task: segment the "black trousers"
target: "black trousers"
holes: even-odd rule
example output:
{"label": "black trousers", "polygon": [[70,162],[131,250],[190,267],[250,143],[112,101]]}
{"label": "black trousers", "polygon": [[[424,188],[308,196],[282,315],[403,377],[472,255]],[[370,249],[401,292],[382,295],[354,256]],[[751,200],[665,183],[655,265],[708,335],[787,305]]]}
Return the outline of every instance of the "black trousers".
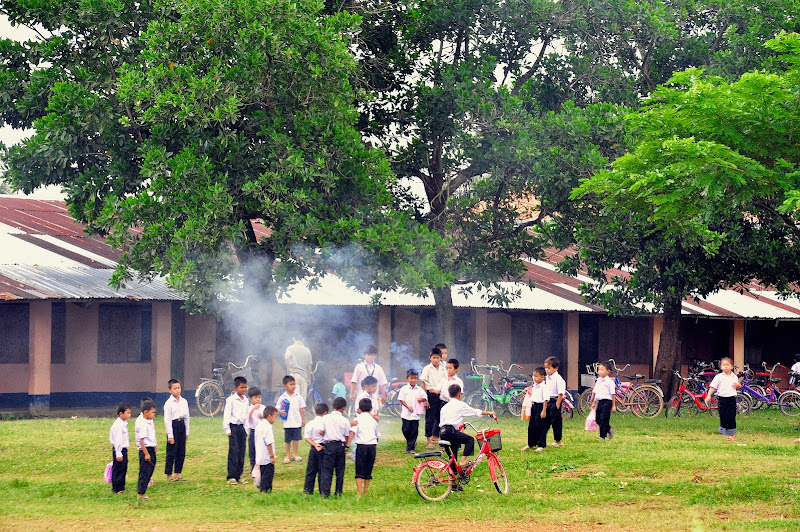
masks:
{"label": "black trousers", "polygon": [[550,399],[547,406],[549,423],[553,431],[554,440],[557,442],[561,441],[563,434],[563,420],[560,408],[557,408],[556,399]]}
{"label": "black trousers", "polygon": [[228,439],[229,443],[227,474],[227,479],[234,479],[239,481],[243,472],[245,451],[246,450],[247,434],[243,425],[230,424],[231,434]]}
{"label": "black trousers", "polygon": [[376,454],[377,444],[357,444],[355,454],[355,470],[356,468],[355,478],[360,478],[366,480],[371,480]]}
{"label": "black trousers", "polygon": [[260,465],[260,473],[261,477],[260,484],[260,492],[271,492],[272,490],[275,467],[274,464],[269,463],[265,465]]}
{"label": "black trousers", "polygon": [[336,441],[326,442],[323,452],[322,467],[321,466],[319,486],[320,492],[326,498],[330,496],[331,487],[334,473],[336,474],[336,485],[334,494],[338,496],[342,495],[346,461],[345,456],[345,447],[344,442]]}
{"label": "black trousers", "polygon": [[175,474],[181,474],[185,458],[186,446],[186,430],[184,421],[181,419],[179,420],[173,420],[172,422],[174,445],[167,442],[165,464],[165,474],[169,476],[173,473],[173,466]]}
{"label": "black trousers", "polygon": [[121,452],[123,459],[122,461],[117,461],[113,445],[112,446],[112,460],[113,464],[112,469],[112,491],[115,493],[120,492],[125,490],[125,484],[128,465],[128,448],[123,448]]}
{"label": "black trousers", "polygon": [[736,396],[732,397],[718,397],[718,411],[720,418],[720,433],[727,435],[732,435],[736,434]]}
{"label": "black trousers", "polygon": [[415,451],[419,428],[419,420],[412,420],[402,419],[402,433],[406,440],[406,451]]}
{"label": "black trousers", "polygon": [[442,404],[439,395],[427,392],[427,396],[429,404],[429,408],[426,410],[425,419],[425,434],[426,438],[438,436],[439,431],[440,415]]}
{"label": "black trousers", "polygon": [[456,458],[462,443],[464,446],[463,456],[472,456],[474,453],[474,447],[475,441],[474,437],[457,430],[454,426],[447,425],[442,427],[440,433],[440,438],[451,443],[451,448]]}
{"label": "black trousers", "polygon": [[255,429],[251,429],[248,435],[248,453],[250,464],[250,472],[255,466],[255,460],[256,456],[255,445]]}
{"label": "black trousers", "polygon": [[314,490],[314,485],[319,477],[320,489],[321,492],[321,485],[322,479],[321,470],[324,448],[323,451],[319,451],[314,447],[310,447],[304,485],[304,493],[313,494]]}
{"label": "black trousers", "polygon": [[597,401],[596,416],[596,421],[599,427],[600,438],[606,438],[609,432],[611,411],[613,403],[611,399],[602,399]]}
{"label": "black trousers", "polygon": [[156,456],[155,447],[147,447],[147,450],[150,456],[150,461],[145,460],[145,454],[143,450],[139,450],[139,461],[138,492],[139,496],[145,494],[155,469],[156,461]]}
{"label": "black trousers", "polygon": [[549,426],[549,417],[546,415],[544,419],[540,417],[543,410],[547,411],[544,403],[532,403],[531,408],[531,415],[528,428],[528,447],[546,447],[546,437]]}

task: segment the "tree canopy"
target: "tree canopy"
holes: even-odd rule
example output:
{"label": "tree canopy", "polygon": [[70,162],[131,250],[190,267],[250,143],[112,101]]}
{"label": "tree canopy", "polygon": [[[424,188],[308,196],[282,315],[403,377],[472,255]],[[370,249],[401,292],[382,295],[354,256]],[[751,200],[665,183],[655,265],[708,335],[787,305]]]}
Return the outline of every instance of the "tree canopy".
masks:
{"label": "tree canopy", "polygon": [[[167,274],[172,285],[189,295],[192,305],[207,307],[225,287],[238,285],[232,251],[262,291],[274,297],[276,287],[334,267],[346,280],[360,287],[423,289],[442,275],[429,258],[437,243],[427,230],[395,207],[388,189],[394,178],[383,153],[365,146],[355,125],[358,119],[351,80],[358,68],[349,47],[358,32],[359,17],[345,12],[326,16],[319,1],[291,3],[278,0],[208,0],[90,3],[71,1],[44,3],[20,1],[3,4],[12,22],[44,27],[49,34],[25,43],[0,42],[5,52],[0,70],[0,118],[16,127],[35,127],[33,137],[2,152],[11,184],[27,192],[47,183],[64,186],[72,214],[124,252],[114,281],[121,284],[136,272],[145,277]],[[262,223],[268,236],[257,239],[254,223]]]}

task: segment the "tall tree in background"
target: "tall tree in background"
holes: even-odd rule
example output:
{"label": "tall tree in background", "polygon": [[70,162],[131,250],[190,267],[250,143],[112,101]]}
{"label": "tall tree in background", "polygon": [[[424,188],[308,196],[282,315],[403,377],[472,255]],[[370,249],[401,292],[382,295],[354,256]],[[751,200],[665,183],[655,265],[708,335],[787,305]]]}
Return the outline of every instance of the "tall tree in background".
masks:
{"label": "tall tree in background", "polygon": [[[675,2],[514,0],[501,2],[494,0],[327,0],[329,12],[348,10],[364,15],[358,47],[363,76],[358,83],[374,97],[362,105],[361,131],[390,155],[396,173],[423,193],[416,196],[407,188],[395,188],[395,196],[415,209],[418,222],[455,241],[451,251],[438,255],[438,264],[455,278],[454,287],[475,283],[489,300],[501,305],[516,297],[499,282],[522,279],[526,270],[523,257],[538,258],[552,239],[553,221],[570,216],[569,190],[624,152],[620,105],[638,107],[640,98],[668,79],[674,70],[700,65],[734,75],[764,61],[764,42],[782,27],[798,24],[800,9],[792,0],[771,0],[754,4],[683,1]],[[440,334],[449,345],[454,343],[452,286],[434,288]],[[558,236],[571,233],[567,226]]]}
{"label": "tall tree in background", "polygon": [[[64,186],[72,214],[92,231],[103,234],[123,252],[114,280],[119,285],[137,272],[142,278],[168,274],[170,284],[188,295],[191,306],[209,308],[220,293],[238,285],[231,250],[249,273],[250,285],[273,299],[279,286],[313,275],[323,275],[329,266],[357,287],[422,289],[441,277],[430,258],[436,241],[427,230],[393,207],[391,169],[381,152],[365,147],[355,126],[358,118],[349,81],[358,68],[348,45],[358,30],[359,17],[346,13],[323,15],[321,1],[291,3],[278,0],[200,0],[149,2],[30,2],[23,0],[3,3],[10,21],[45,30],[40,39],[18,44],[4,39],[0,77],[0,117],[5,123],[37,130],[31,138],[2,152],[10,181],[24,192],[49,183]],[[253,224],[257,219],[266,227],[269,236],[257,239]]]}
{"label": "tall tree in background", "polygon": [[[616,313],[642,312],[643,307],[664,312],[664,327],[655,368],[668,390],[673,382],[671,370],[680,368],[680,306],[686,298],[706,296],[721,289],[738,287],[743,292],[754,279],[785,293],[796,289],[800,276],[800,230],[796,200],[800,190],[800,148],[797,139],[800,122],[800,70],[794,67],[784,73],[749,72],[733,83],[694,68],[677,74],[652,94],[641,111],[627,118],[640,141],[634,150],[614,161],[612,169],[595,175],[575,191],[582,210],[576,233],[577,253],[563,267],[571,274],[584,265],[597,283],[583,288],[587,297]],[[769,46],[785,55],[777,60],[800,65],[800,34],[783,34]]]}

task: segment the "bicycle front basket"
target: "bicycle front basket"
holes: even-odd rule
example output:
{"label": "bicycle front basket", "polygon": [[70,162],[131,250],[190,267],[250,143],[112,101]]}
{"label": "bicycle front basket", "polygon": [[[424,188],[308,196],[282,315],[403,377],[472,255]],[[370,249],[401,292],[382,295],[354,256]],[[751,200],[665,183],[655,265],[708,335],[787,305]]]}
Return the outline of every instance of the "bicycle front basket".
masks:
{"label": "bicycle front basket", "polygon": [[[502,432],[498,429],[490,430],[485,432],[486,440],[489,444],[490,448],[492,452],[497,452],[502,450],[502,444],[500,432]],[[477,439],[482,442],[484,439],[484,434],[480,432],[475,435]]]}

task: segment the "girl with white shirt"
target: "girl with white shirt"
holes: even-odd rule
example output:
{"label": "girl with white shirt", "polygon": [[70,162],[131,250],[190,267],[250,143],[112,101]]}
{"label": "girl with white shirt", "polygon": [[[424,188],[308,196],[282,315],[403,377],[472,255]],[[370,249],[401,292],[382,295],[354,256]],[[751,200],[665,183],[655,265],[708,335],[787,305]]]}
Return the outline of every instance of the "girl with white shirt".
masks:
{"label": "girl with white shirt", "polygon": [[716,390],[717,394],[718,407],[720,422],[719,433],[727,436],[725,441],[735,441],[735,437],[737,432],[736,423],[736,398],[737,390],[741,388],[738,376],[732,372],[733,366],[733,362],[729,357],[725,357],[720,360],[720,368],[722,372],[716,375],[710,384],[708,393],[706,394],[705,401],[706,405],[709,405],[712,395]]}
{"label": "girl with white shirt", "polygon": [[600,362],[597,366],[597,378],[593,390],[594,398],[593,407],[596,412],[596,421],[599,427],[600,434],[598,440],[603,441],[607,438],[612,440],[614,433],[613,426],[610,426],[610,416],[612,412],[616,411],[615,398],[616,385],[614,379],[610,377],[611,369],[612,365],[608,362]]}

